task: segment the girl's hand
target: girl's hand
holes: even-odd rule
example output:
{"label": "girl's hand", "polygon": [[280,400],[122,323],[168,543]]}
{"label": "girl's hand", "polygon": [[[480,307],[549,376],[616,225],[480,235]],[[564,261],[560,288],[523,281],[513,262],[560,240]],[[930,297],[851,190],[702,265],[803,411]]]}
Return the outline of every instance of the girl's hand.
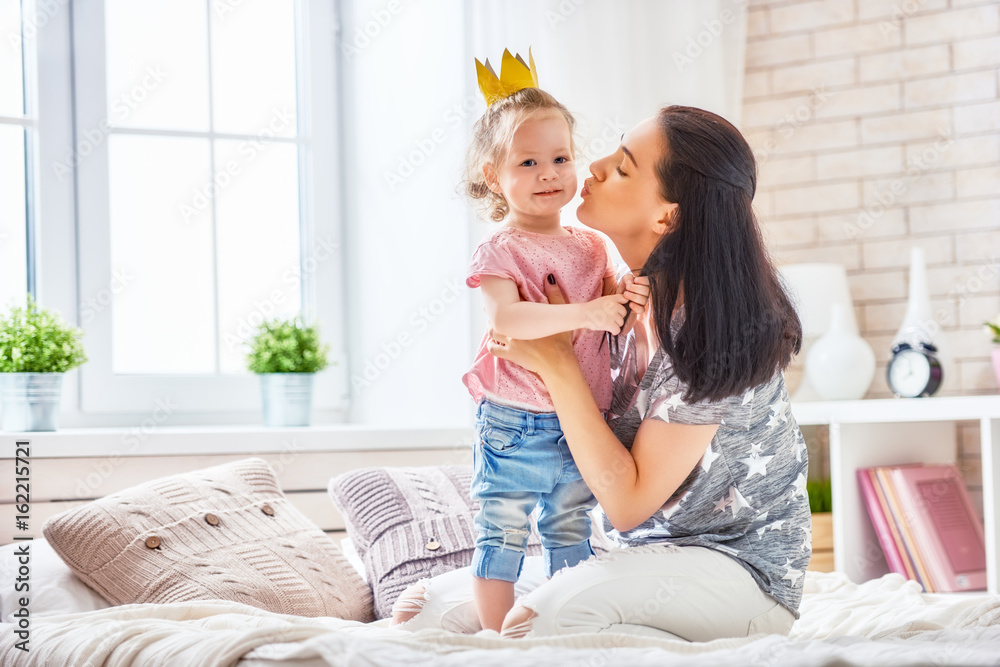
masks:
{"label": "girl's hand", "polygon": [[621,330],[628,311],[624,304],[628,302],[628,298],[623,294],[615,294],[601,297],[583,304],[584,316],[584,324],[587,329],[598,331],[607,331],[616,336]]}
{"label": "girl's hand", "polygon": [[[496,357],[510,361],[540,375],[543,381],[548,373],[558,369],[562,362],[578,363],[572,345],[572,332],[564,332],[547,337],[529,340],[511,339],[490,328],[487,344],[488,351]],[[558,285],[553,285],[546,282],[544,286],[550,304],[562,304],[567,303]]]}
{"label": "girl's hand", "polygon": [[628,300],[628,307],[629,311],[625,322],[620,333],[626,333],[630,331],[638,320],[644,315],[650,292],[648,276],[635,276],[631,273],[626,273],[617,286],[617,293],[625,296]]}

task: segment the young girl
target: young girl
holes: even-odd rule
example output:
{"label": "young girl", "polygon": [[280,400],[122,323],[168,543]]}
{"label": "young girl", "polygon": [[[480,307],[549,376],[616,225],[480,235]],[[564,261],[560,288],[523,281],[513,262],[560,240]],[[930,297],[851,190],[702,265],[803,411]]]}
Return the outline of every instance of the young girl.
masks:
{"label": "young girl", "polygon": [[[560,209],[572,200],[577,186],[573,138],[574,119],[563,105],[541,89],[529,87],[492,102],[475,126],[467,167],[467,195],[482,202],[493,220],[507,222],[476,249],[472,258],[466,285],[481,290],[492,329],[512,338],[533,339],[573,330],[573,346],[597,403],[604,412],[610,405],[612,385],[605,333],[618,334],[626,317],[628,296],[616,293],[615,275],[602,237],[590,230],[560,225]],[[499,631],[505,614],[511,609],[530,527],[529,514],[540,504],[537,522],[545,557],[547,575],[591,556],[589,511],[596,501],[574,464],[546,389],[536,374],[488,353],[486,333],[472,368],[462,379],[478,405],[476,425],[479,442],[474,451],[473,497],[482,503],[474,522],[478,533],[472,566],[476,604],[482,627]],[[567,304],[549,305],[544,290],[545,281],[559,285],[566,294]]]}

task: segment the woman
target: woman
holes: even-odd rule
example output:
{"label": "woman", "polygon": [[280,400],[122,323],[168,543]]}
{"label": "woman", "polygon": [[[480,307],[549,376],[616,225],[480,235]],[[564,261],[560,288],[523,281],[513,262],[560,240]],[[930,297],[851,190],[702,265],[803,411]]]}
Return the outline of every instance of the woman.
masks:
{"label": "woman", "polygon": [[[562,571],[521,598],[503,622],[504,637],[605,631],[626,632],[699,641],[764,632],[787,634],[796,616],[812,546],[806,487],[807,449],[790,410],[781,371],[799,348],[802,328],[769,260],[751,209],[756,177],[752,152],[736,128],[714,113],[674,105],[626,132],[618,151],[592,164],[578,212],[579,221],[610,236],[628,266],[649,277],[649,303],[613,353],[614,394],[610,419],[606,423],[587,386],[567,334],[531,341],[508,340],[494,334],[489,351],[539,374],[549,392],[577,467],[601,504],[607,535],[623,547]],[[434,580],[401,596],[394,619],[411,627],[426,626],[432,602],[446,593]],[[563,300],[556,275],[547,288],[551,302]]]}

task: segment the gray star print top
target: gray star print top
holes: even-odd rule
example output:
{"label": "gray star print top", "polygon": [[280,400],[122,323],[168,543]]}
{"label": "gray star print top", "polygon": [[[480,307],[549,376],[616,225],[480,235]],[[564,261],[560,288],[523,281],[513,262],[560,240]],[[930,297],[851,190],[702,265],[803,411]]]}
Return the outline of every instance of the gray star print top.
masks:
{"label": "gray star print top", "polygon": [[[636,331],[619,338],[617,354],[612,350],[613,399],[609,424],[616,436],[630,449],[642,419],[689,424],[721,424],[700,462],[658,512],[636,528],[622,532],[614,530],[606,516],[603,521],[607,536],[625,547],[662,542],[712,548],[738,559],[765,592],[798,617],[806,567],[811,555],[811,520],[806,490],[807,454],[804,439],[790,410],[788,394],[781,374],[741,395],[714,402],[684,403],[685,385],[675,376],[669,356],[659,347],[639,382]],[[645,353],[640,332],[639,354]]]}

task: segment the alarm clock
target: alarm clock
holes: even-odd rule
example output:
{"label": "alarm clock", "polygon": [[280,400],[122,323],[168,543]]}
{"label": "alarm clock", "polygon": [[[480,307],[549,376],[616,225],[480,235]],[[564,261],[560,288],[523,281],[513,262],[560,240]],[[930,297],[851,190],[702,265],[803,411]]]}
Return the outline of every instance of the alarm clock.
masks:
{"label": "alarm clock", "polygon": [[910,398],[933,395],[939,389],[943,375],[943,369],[936,355],[937,349],[931,344],[922,342],[916,347],[908,343],[897,344],[893,349],[887,372],[888,385],[897,396]]}

